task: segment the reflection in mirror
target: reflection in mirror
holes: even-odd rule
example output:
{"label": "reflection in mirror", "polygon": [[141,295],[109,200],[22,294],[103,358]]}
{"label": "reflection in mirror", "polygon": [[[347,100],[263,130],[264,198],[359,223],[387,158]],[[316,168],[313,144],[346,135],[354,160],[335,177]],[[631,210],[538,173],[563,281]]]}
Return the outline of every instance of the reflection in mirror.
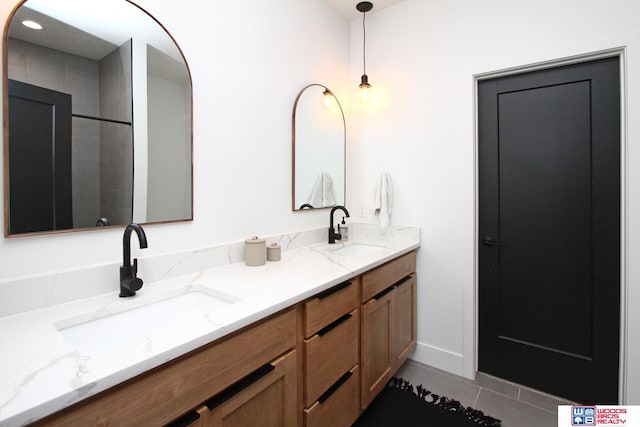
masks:
{"label": "reflection in mirror", "polygon": [[325,86],[318,84],[311,84],[302,89],[295,101],[293,115],[293,149],[292,210],[298,210],[322,208],[345,204],[345,162],[346,136],[345,121],[341,105],[333,93]]}
{"label": "reflection in mirror", "polygon": [[[7,94],[5,101],[5,176],[8,180],[5,190],[5,236],[141,223],[192,220],[192,148],[191,81],[186,63],[177,45],[159,23],[137,6],[126,0],[27,0],[16,9],[5,35]],[[43,29],[35,30],[22,25],[25,20],[37,21]]]}

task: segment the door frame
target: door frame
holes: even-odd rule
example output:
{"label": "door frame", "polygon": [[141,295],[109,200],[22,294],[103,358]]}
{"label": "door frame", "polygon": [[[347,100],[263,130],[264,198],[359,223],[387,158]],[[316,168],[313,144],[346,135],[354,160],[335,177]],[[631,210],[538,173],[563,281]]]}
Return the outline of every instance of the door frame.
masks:
{"label": "door frame", "polygon": [[626,404],[627,386],[626,376],[627,372],[627,338],[628,304],[627,300],[628,288],[628,152],[626,59],[626,46],[615,48],[505,69],[475,74],[472,76],[473,84],[474,156],[474,200],[473,249],[474,277],[472,290],[465,288],[464,301],[464,313],[472,313],[463,320],[463,343],[464,355],[471,355],[463,359],[463,376],[473,379],[478,371],[479,307],[478,303],[479,281],[479,262],[478,257],[479,233],[479,200],[478,175],[479,171],[478,158],[479,141],[478,124],[478,83],[483,80],[523,73],[606,58],[617,57],[620,62],[620,216],[620,323],[619,356],[619,404]]}

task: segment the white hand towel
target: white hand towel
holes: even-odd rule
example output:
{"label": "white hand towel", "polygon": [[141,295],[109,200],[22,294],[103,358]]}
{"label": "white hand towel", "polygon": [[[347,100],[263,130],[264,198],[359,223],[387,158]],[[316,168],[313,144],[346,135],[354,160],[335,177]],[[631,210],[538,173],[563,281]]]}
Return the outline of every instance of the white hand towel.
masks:
{"label": "white hand towel", "polygon": [[321,173],[316,179],[307,203],[316,208],[327,207],[336,205],[332,179],[330,175],[326,173]]}
{"label": "white hand towel", "polygon": [[378,218],[381,229],[385,229],[390,223],[390,218],[392,210],[393,200],[393,191],[390,177],[387,173],[383,172],[377,177],[374,204],[374,213]]}

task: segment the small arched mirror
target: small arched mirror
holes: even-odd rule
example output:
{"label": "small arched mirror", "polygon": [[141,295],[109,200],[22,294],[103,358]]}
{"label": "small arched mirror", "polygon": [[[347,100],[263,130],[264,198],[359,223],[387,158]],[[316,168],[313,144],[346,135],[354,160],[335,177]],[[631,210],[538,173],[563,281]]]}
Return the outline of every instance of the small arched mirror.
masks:
{"label": "small arched mirror", "polygon": [[295,101],[293,113],[293,151],[292,210],[325,208],[345,204],[345,191],[346,187],[345,170],[346,137],[345,120],[341,105],[331,90],[320,84],[311,84],[302,89]]}
{"label": "small arched mirror", "polygon": [[7,93],[4,100],[5,142],[5,236],[87,229],[102,226],[191,220],[192,216],[192,110],[191,81],[186,61],[173,39],[154,18],[129,0],[26,0],[17,6],[5,32],[6,83]]}

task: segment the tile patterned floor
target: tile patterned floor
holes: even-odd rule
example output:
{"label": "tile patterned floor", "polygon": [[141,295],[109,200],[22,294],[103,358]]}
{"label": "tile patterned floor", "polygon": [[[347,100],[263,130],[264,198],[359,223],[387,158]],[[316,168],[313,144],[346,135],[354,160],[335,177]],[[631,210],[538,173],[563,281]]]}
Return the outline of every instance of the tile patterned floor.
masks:
{"label": "tile patterned floor", "polygon": [[465,406],[469,406],[482,411],[486,414],[502,420],[502,427],[557,427],[557,405],[571,403],[513,383],[499,379],[479,372],[475,380],[470,380],[414,361],[408,360],[395,376],[405,379],[416,385],[422,384],[424,388],[433,392],[459,401]]}

